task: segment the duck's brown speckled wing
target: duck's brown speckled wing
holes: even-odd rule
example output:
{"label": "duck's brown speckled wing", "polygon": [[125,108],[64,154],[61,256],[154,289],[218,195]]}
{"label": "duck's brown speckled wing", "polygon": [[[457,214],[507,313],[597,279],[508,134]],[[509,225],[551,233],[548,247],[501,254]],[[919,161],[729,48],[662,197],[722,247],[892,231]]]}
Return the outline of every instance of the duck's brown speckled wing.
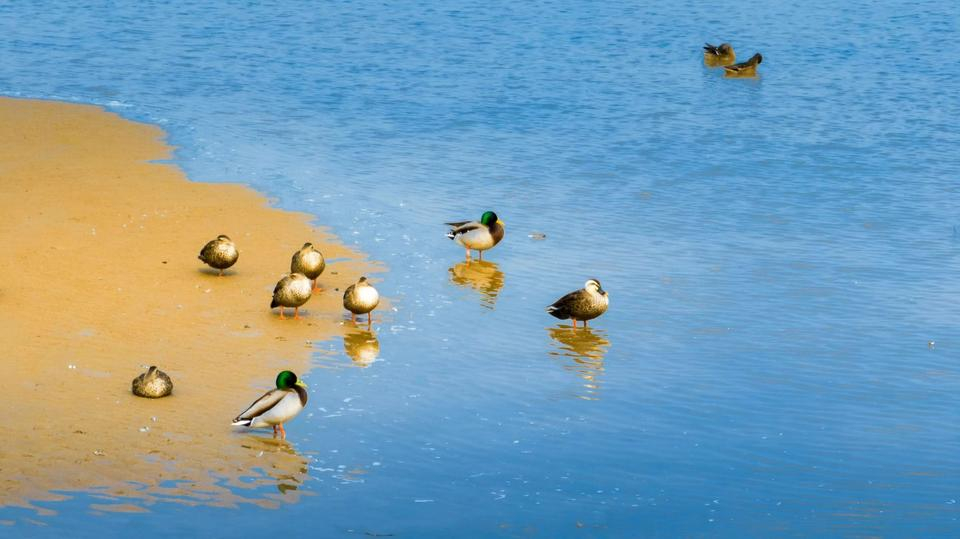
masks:
{"label": "duck's brown speckled wing", "polygon": [[287,391],[278,389],[274,389],[269,391],[255,401],[243,412],[234,419],[235,422],[252,419],[263,414],[282,400],[286,396]]}
{"label": "duck's brown speckled wing", "polygon": [[575,306],[584,300],[585,290],[578,290],[568,293],[559,299],[547,308],[547,312],[558,319],[567,319],[571,317],[571,312]]}
{"label": "duck's brown speckled wing", "polygon": [[206,262],[210,259],[217,244],[217,240],[212,240],[207,243],[204,246],[201,250],[198,257],[202,261]]}

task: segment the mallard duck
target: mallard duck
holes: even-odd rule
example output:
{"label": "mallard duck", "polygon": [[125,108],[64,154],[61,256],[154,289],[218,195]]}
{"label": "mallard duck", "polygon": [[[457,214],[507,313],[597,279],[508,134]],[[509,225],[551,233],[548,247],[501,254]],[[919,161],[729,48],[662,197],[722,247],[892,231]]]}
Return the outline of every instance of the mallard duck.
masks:
{"label": "mallard duck", "polygon": [[239,253],[234,243],[228,236],[221,234],[215,239],[207,243],[202,249],[198,257],[201,261],[214,268],[219,270],[219,276],[223,276],[223,270],[228,268],[235,264],[239,256]]}
{"label": "mallard duck", "polygon": [[299,308],[310,299],[312,292],[312,285],[311,280],[301,273],[293,273],[285,276],[278,282],[273,292],[273,298],[269,308],[280,307],[280,320],[284,319],[284,307],[291,307],[295,309],[295,320],[300,318],[298,312]]}
{"label": "mallard duck", "polygon": [[503,239],[504,233],[503,223],[493,211],[486,211],[482,216],[479,222],[475,221],[449,222],[444,224],[452,227],[446,236],[466,249],[466,260],[471,260],[471,250],[477,250],[479,258],[482,261],[482,252],[495,246]]}
{"label": "mallard duck", "polygon": [[291,273],[301,273],[313,281],[313,290],[317,291],[321,290],[317,286],[317,279],[323,272],[325,268],[325,260],[321,252],[308,242],[304,244],[302,248],[293,255],[291,262]]}
{"label": "mallard duck", "polygon": [[587,328],[587,321],[599,317],[608,309],[609,299],[607,292],[603,290],[599,281],[595,279],[589,279],[585,284],[583,289],[577,290],[567,294],[546,308],[547,312],[558,319],[571,319],[575,329],[577,325],[577,320],[582,320]]}
{"label": "mallard duck", "polygon": [[308,400],[306,386],[293,372],[286,370],[279,373],[276,379],[276,388],[269,391],[255,401],[243,412],[234,419],[232,425],[254,428],[272,426],[276,437],[278,429],[284,439],[286,435],[283,424],[291,420],[303,410]]}
{"label": "mallard duck", "polygon": [[368,327],[372,320],[371,311],[375,309],[379,302],[379,293],[373,286],[369,284],[365,276],[359,279],[357,283],[348,287],[345,291],[343,297],[343,306],[352,313],[351,320],[356,322],[356,315],[361,314],[368,314]]}
{"label": "mallard duck", "polygon": [[760,53],[757,53],[747,60],[748,61],[722,67],[725,71],[725,76],[730,77],[752,77],[756,76],[756,67],[762,62],[763,58]]}
{"label": "mallard duck", "polygon": [[173,386],[171,378],[167,374],[160,370],[155,366],[150,366],[147,372],[141,374],[132,381],[132,392],[137,396],[149,398],[160,398],[171,394]]}
{"label": "mallard duck", "polygon": [[704,47],[704,60],[705,64],[711,67],[724,66],[729,65],[734,63],[736,59],[735,53],[732,47],[729,43],[723,43],[718,46],[714,46],[708,43]]}

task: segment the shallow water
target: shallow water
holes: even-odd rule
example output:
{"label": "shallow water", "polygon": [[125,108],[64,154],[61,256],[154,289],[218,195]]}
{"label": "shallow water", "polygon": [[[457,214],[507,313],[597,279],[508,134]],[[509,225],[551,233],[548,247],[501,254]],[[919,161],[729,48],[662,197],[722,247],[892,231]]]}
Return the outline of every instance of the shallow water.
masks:
{"label": "shallow water", "polygon": [[[0,6],[0,94],[97,103],[132,118],[161,124],[180,148],[176,160],[194,180],[247,182],[290,209],[306,211],[391,269],[377,286],[396,308],[377,315],[373,333],[317,345],[310,411],[289,426],[292,470],[273,470],[279,500],[294,486],[304,495],[276,510],[155,504],[145,513],[111,511],[131,502],[87,492],[45,506],[57,514],[0,508],[0,520],[31,536],[92,536],[130,524],[150,536],[170,531],[259,534],[287,521],[325,536],[610,536],[957,535],[960,525],[960,368],[957,363],[958,207],[960,89],[949,44],[958,42],[958,7],[935,2],[726,5],[676,1],[664,6],[556,1],[515,4],[341,2],[276,6],[224,2],[217,6]],[[507,224],[507,236],[481,266],[463,267],[461,251],[444,237],[443,221],[475,218],[493,208]],[[577,335],[541,309],[596,276],[611,293],[611,311]],[[728,80],[701,65],[700,43],[731,41],[743,59],[759,49],[765,57],[757,80]]]}

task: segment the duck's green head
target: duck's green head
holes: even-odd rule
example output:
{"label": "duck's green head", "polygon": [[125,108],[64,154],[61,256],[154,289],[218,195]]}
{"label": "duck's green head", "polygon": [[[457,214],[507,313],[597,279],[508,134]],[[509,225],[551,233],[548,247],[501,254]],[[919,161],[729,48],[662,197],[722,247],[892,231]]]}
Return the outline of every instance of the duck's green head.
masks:
{"label": "duck's green head", "polygon": [[296,385],[303,387],[307,387],[306,384],[299,380],[297,375],[290,371],[286,370],[279,373],[276,380],[276,385],[278,389],[292,389]]}
{"label": "duck's green head", "polygon": [[498,216],[492,211],[487,211],[483,213],[480,222],[484,225],[488,227],[495,223],[503,225],[503,222],[499,220]]}

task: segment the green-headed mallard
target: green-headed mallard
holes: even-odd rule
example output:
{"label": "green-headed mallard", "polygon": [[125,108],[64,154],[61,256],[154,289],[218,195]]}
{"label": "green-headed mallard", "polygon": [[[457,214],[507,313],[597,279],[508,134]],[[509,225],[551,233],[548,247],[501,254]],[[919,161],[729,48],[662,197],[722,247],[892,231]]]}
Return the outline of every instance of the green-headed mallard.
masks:
{"label": "green-headed mallard", "polygon": [[503,223],[493,211],[486,211],[479,221],[445,222],[451,229],[446,236],[466,249],[466,261],[471,259],[471,250],[478,250],[479,260],[482,260],[482,252],[495,246],[503,239],[504,233]]}
{"label": "green-headed mallard", "polygon": [[725,76],[730,77],[752,77],[756,76],[756,67],[762,62],[763,58],[760,53],[757,53],[747,60],[748,61],[722,67],[725,71]]}
{"label": "green-headed mallard", "polygon": [[708,43],[704,47],[704,61],[707,66],[714,67],[730,65],[734,63],[736,59],[735,53],[732,47],[729,43],[723,43],[718,46],[714,46]]}
{"label": "green-headed mallard", "polygon": [[291,307],[295,309],[295,319],[299,319],[298,309],[311,298],[312,290],[312,285],[311,280],[301,273],[293,273],[285,276],[278,282],[273,292],[273,298],[269,308],[280,307],[280,319],[284,320],[284,307]]}
{"label": "green-headed mallard", "polygon": [[368,327],[372,320],[371,311],[375,309],[379,302],[379,293],[373,286],[369,284],[365,276],[359,279],[357,283],[349,286],[345,291],[343,297],[343,306],[352,313],[352,321],[356,322],[356,315],[361,314],[368,314]]}
{"label": "green-headed mallard", "polygon": [[219,270],[219,276],[223,276],[223,270],[228,268],[235,264],[239,256],[239,253],[234,243],[228,236],[221,234],[215,239],[207,243],[202,249],[198,257],[201,261],[214,268]]}
{"label": "green-headed mallard", "polygon": [[155,366],[150,366],[147,372],[141,374],[132,381],[132,392],[137,396],[149,398],[160,398],[171,394],[173,386],[171,378],[167,374],[160,370]]}
{"label": "green-headed mallard", "polygon": [[276,388],[269,391],[255,401],[243,412],[234,419],[232,425],[258,428],[272,426],[275,434],[279,431],[284,439],[286,435],[283,424],[291,420],[303,410],[308,400],[306,386],[293,372],[286,370],[279,373],[276,379]]}
{"label": "green-headed mallard", "polygon": [[313,281],[313,290],[317,291],[321,290],[317,286],[317,279],[323,272],[325,268],[325,260],[321,252],[314,247],[310,242],[304,244],[302,248],[293,255],[291,262],[291,273],[301,273]]}
{"label": "green-headed mallard", "polygon": [[559,319],[571,319],[575,328],[577,320],[582,320],[587,328],[587,321],[599,317],[608,309],[609,299],[607,292],[603,290],[599,281],[595,279],[589,279],[585,284],[584,288],[567,294],[545,309],[549,314]]}

